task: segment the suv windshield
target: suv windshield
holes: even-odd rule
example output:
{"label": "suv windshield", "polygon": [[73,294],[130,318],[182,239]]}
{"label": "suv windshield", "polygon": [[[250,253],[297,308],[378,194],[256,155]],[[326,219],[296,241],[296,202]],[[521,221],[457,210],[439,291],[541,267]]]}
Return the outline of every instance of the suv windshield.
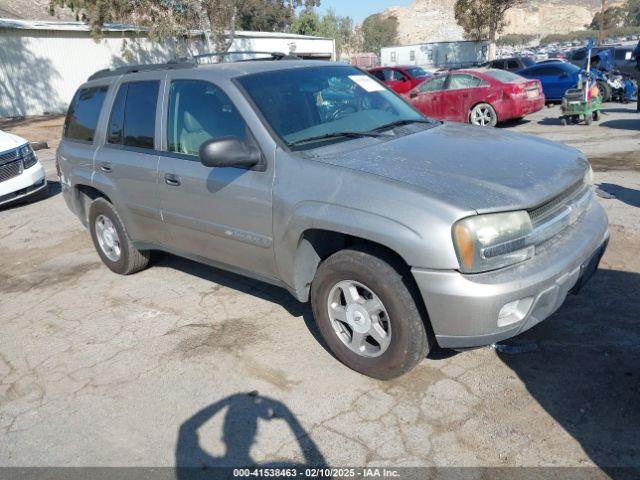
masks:
{"label": "suv windshield", "polygon": [[347,66],[324,66],[271,71],[242,77],[238,80],[277,135],[288,145],[298,149],[315,147],[317,142],[337,142],[356,137],[358,132],[365,133],[399,122],[425,122],[423,116],[377,81],[357,69]]}

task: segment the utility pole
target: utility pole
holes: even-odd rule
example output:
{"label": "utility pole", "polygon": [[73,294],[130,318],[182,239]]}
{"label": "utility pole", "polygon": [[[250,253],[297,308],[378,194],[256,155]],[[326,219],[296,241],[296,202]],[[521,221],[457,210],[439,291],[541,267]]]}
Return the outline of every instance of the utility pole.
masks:
{"label": "utility pole", "polygon": [[600,45],[603,43],[604,39],[604,32],[605,12],[606,0],[601,0],[601,5],[600,18],[599,27],[598,44]]}

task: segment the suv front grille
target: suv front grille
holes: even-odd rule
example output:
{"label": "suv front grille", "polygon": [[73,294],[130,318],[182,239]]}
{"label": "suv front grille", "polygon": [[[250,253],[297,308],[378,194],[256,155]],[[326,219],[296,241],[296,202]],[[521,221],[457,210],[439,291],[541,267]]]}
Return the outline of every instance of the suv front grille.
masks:
{"label": "suv front grille", "polygon": [[553,198],[549,201],[529,211],[529,213],[531,220],[534,225],[542,222],[550,216],[551,216],[577,196],[585,186],[584,182],[580,180],[559,195]]}
{"label": "suv front grille", "polygon": [[19,175],[22,173],[22,160],[15,160],[11,162],[7,163],[0,166],[0,182],[6,181]]}
{"label": "suv front grille", "polygon": [[592,200],[593,192],[589,185],[580,181],[555,198],[539,207],[529,212],[533,225],[533,232],[531,238],[531,244],[540,244],[552,238],[561,232],[566,228],[578,221],[589,207]]}
{"label": "suv front grille", "polygon": [[19,175],[26,169],[32,167],[37,161],[35,154],[31,153],[24,156],[20,154],[22,147],[0,153],[0,182],[6,181]]}
{"label": "suv front grille", "polygon": [[1,153],[0,154],[0,165],[4,164],[13,160],[15,160],[19,158],[19,151],[18,149],[15,149]]}

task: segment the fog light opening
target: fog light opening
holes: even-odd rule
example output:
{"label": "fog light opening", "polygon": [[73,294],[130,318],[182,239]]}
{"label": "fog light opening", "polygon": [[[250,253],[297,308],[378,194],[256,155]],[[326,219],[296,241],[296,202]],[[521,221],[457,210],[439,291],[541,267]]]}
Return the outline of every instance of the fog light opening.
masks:
{"label": "fog light opening", "polygon": [[534,299],[533,297],[528,297],[516,300],[508,303],[503,306],[498,314],[497,323],[498,327],[503,327],[522,321],[527,315]]}

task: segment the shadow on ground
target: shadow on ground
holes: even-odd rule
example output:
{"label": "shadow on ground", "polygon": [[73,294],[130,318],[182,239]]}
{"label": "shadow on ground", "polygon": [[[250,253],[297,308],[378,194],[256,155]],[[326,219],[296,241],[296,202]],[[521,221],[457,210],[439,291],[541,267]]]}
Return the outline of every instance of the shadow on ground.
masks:
{"label": "shadow on ground", "polygon": [[[229,272],[217,268],[163,252],[154,252],[154,265],[172,268],[214,283],[229,288],[272,302],[281,306],[291,315],[295,317],[302,317],[308,330],[321,347],[337,361],[337,359],[322,337],[316,323],[309,303],[301,303],[285,289]],[[434,344],[427,358],[434,360],[440,360],[449,358],[459,353],[449,349],[442,349]]]}
{"label": "shadow on ground", "polygon": [[599,125],[606,128],[628,130],[640,130],[640,116],[636,119],[623,119],[603,121]]}
{"label": "shadow on ground", "polygon": [[640,469],[633,472],[616,470],[620,467],[640,467],[640,445],[637,440],[640,421],[640,274],[613,270],[599,270],[579,296],[570,296],[561,310],[553,317],[506,344],[532,344],[538,348],[528,353],[515,354],[499,353],[499,358],[518,375],[534,399],[580,444],[587,456],[613,478],[630,478],[626,474],[640,474]]}
{"label": "shadow on ground", "polygon": [[172,268],[200,278],[271,302],[280,305],[293,317],[302,317],[303,321],[314,338],[329,354],[333,355],[321,336],[316,324],[309,304],[300,302],[284,289],[246,277],[222,270],[217,268],[163,252],[154,252],[154,265]]}
{"label": "shadow on ground", "polygon": [[[619,470],[626,467],[640,468],[640,444],[636,441],[640,422],[640,282],[640,273],[600,269],[578,296],[569,296],[559,312],[521,336],[502,343],[530,347],[517,354],[498,351],[499,358],[519,377],[534,400],[569,434],[578,442],[590,460],[614,479],[627,478],[640,470]],[[176,454],[177,476],[182,480],[197,478],[209,469],[228,466],[257,466],[251,454],[259,422],[285,421],[303,453],[305,465],[324,465],[324,458],[290,411],[281,403],[254,393],[237,394],[212,404],[185,421],[180,428]],[[294,316],[302,316],[316,338],[323,346],[308,306],[299,303],[282,289],[167,254],[156,260],[158,265],[177,269],[213,282],[280,304]],[[200,442],[206,439],[197,433],[199,428],[218,415],[224,415],[222,441],[225,447],[214,450],[225,453],[216,456],[207,451]],[[453,352],[436,348],[432,354],[434,360],[450,356]],[[286,467],[289,463],[276,461],[260,467]]]}
{"label": "shadow on ground", "polygon": [[[205,407],[183,422],[179,429],[176,450],[176,473],[179,480],[202,478],[234,478],[232,467],[263,468],[296,468],[301,471],[310,466],[326,466],[326,462],[322,454],[295,416],[284,403],[259,395],[257,391],[248,393],[232,395]],[[300,464],[284,459],[261,463],[253,459],[251,449],[256,442],[260,423],[268,430],[275,422],[283,422],[288,429],[291,442],[296,442],[305,462]],[[208,438],[199,431],[202,426],[219,415],[224,415],[222,423],[222,438]],[[224,451],[222,455],[216,456],[208,451],[204,444],[217,447],[215,451]]]}
{"label": "shadow on ground", "polygon": [[604,183],[599,184],[599,188],[610,194],[614,195],[616,199],[617,199],[631,206],[640,208],[640,190],[624,187],[616,184]]}
{"label": "shadow on ground", "polygon": [[546,125],[544,126],[553,125],[561,125],[561,121],[558,115],[557,117],[546,117],[543,119],[537,122],[540,125]]}
{"label": "shadow on ground", "polygon": [[632,104],[629,104],[630,106],[626,108],[622,107],[606,108],[606,107],[601,110],[601,113],[606,114],[604,115],[611,113],[632,113],[630,114],[636,113],[636,108],[635,104],[631,105]]}
{"label": "shadow on ground", "polygon": [[502,122],[497,125],[497,128],[511,128],[524,125],[531,123],[531,120],[530,120],[526,118],[522,118],[518,119],[515,119],[509,120]]}

